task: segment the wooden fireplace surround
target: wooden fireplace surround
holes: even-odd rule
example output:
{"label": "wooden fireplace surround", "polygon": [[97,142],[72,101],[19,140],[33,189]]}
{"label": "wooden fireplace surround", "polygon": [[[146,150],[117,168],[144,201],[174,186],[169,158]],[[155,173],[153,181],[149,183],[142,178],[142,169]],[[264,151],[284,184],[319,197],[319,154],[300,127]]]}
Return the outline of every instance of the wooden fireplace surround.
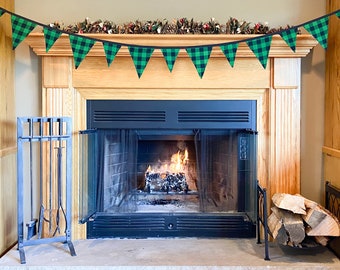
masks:
{"label": "wooden fireplace surround", "polygon": [[[183,48],[181,49],[172,72],[170,73],[160,50],[155,50],[140,79],[138,76],[127,48],[123,45],[109,68],[107,65],[104,52],[101,42],[97,42],[77,70],[74,68],[73,57],[68,35],[62,35],[47,54],[43,33],[32,33],[25,40],[37,55],[42,57],[42,116],[70,116],[73,120],[73,195],[73,238],[81,239],[86,237],[86,226],[78,224],[79,189],[78,165],[79,161],[78,131],[86,128],[86,99],[128,99],[137,100],[141,99],[162,100],[184,99],[189,100],[248,99],[257,100],[258,160],[258,178],[261,185],[267,189],[269,199],[275,192],[300,193],[300,94],[301,58],[306,56],[317,43],[311,35],[298,35],[295,54],[278,35],[273,36],[267,67],[263,68],[245,42],[241,42],[236,55],[235,66],[231,68],[226,58],[218,46],[213,48],[204,76],[200,78],[193,64]],[[92,37],[128,44],[158,46],[181,46],[215,44],[231,41],[240,41],[250,36],[242,35],[123,35],[87,34]]]}

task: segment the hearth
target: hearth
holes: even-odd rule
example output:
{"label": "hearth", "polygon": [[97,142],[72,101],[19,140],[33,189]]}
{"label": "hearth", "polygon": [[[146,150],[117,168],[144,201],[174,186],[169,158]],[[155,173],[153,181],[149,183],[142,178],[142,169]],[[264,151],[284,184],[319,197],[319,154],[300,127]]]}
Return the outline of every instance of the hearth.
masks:
{"label": "hearth", "polygon": [[248,100],[165,100],[87,100],[87,130],[80,132],[81,164],[80,176],[81,180],[81,223],[87,222],[87,238],[114,237],[187,237],[255,237],[256,195],[256,101]]}

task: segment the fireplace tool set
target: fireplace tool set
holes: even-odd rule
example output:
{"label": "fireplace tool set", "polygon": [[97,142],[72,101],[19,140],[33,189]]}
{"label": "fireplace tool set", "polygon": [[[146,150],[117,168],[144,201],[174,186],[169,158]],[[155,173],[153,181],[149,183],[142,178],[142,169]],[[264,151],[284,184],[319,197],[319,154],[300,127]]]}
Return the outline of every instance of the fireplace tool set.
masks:
{"label": "fireplace tool set", "polygon": [[[72,156],[71,119],[67,117],[40,117],[30,118],[22,117],[17,119],[17,143],[18,147],[17,166],[17,190],[18,212],[18,247],[20,258],[22,264],[26,263],[24,246],[43,244],[57,242],[67,243],[69,249],[72,256],[76,255],[74,247],[71,241],[71,198]],[[26,222],[27,231],[24,230],[24,222],[29,218]],[[30,202],[29,207],[25,206],[28,201]],[[39,218],[33,217],[38,213]]]}

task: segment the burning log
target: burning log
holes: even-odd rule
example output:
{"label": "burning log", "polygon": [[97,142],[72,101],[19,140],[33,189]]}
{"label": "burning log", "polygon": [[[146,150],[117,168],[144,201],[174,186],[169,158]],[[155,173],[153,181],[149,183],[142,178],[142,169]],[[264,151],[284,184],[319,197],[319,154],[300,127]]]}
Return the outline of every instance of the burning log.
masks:
{"label": "burning log", "polygon": [[164,174],[152,172],[146,172],[145,176],[146,190],[149,194],[151,191],[166,192],[183,192],[187,193],[188,191],[188,183],[187,185],[185,174],[181,172],[179,173],[168,173],[168,172]]}
{"label": "burning log", "polygon": [[283,245],[288,245],[296,247],[301,247],[306,238],[313,237],[315,242],[325,246],[332,237],[340,237],[340,223],[338,219],[326,209],[317,203],[307,199],[299,195],[292,195],[281,193],[273,195],[272,200],[275,206],[272,208],[272,212],[268,219],[268,226],[274,239],[279,243]]}

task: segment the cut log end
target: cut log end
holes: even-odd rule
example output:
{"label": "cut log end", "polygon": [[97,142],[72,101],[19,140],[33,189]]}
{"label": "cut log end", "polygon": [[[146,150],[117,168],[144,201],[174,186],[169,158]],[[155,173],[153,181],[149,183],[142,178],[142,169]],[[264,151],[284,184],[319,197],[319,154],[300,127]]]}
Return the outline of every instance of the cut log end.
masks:
{"label": "cut log end", "polygon": [[335,216],[326,209],[317,203],[307,199],[300,195],[293,195],[282,193],[276,193],[272,199],[273,203],[272,212],[268,219],[268,225],[273,237],[279,244],[292,246],[296,247],[301,246],[302,241],[313,236],[316,243],[325,246],[330,238],[329,237],[340,237],[340,222]]}

